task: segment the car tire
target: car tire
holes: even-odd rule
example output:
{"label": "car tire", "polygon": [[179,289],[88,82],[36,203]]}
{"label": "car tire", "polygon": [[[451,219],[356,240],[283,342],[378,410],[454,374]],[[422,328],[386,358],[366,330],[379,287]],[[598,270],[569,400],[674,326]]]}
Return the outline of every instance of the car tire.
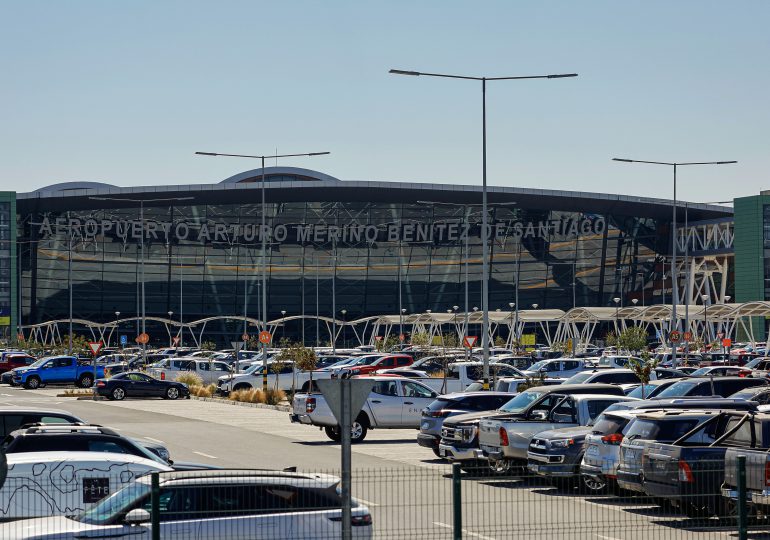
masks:
{"label": "car tire", "polygon": [[596,495],[605,494],[608,490],[608,481],[585,475],[581,475],[580,482],[580,489],[582,493]]}
{"label": "car tire", "polygon": [[119,401],[123,400],[126,396],[126,394],[125,390],[121,387],[116,387],[111,391],[110,395],[111,399]]}
{"label": "car tire", "polygon": [[325,427],[324,430],[325,434],[334,442],[340,442],[341,438],[341,434],[338,427]]}
{"label": "car tire", "polygon": [[41,384],[40,385],[41,382],[39,378],[35,376],[32,376],[28,378],[24,384],[24,388],[28,389],[32,389],[32,390],[40,388]]}
{"label": "car tire", "polygon": [[92,384],[94,383],[93,378],[90,374],[83,374],[78,380],[78,386],[82,388],[89,388],[94,385]]}
{"label": "car tire", "polygon": [[362,442],[365,438],[367,434],[368,430],[368,418],[364,415],[360,415],[352,422],[351,437],[351,443],[353,444]]}
{"label": "car tire", "polygon": [[174,386],[171,386],[166,390],[164,398],[171,400],[175,400],[179,398],[180,396],[180,392],[178,388]]}
{"label": "car tire", "polygon": [[235,386],[232,390],[234,391],[251,390],[252,388],[253,387],[249,384],[245,383],[240,383]]}

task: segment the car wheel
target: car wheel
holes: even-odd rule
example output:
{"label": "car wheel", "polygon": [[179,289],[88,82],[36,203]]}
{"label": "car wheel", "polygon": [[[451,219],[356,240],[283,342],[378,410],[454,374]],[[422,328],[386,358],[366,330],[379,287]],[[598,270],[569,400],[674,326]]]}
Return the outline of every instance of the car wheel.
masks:
{"label": "car wheel", "polygon": [[580,485],[582,492],[589,494],[602,494],[606,492],[608,487],[607,481],[601,478],[597,477],[582,475]]}
{"label": "car wheel", "polygon": [[351,443],[358,443],[364,440],[366,436],[368,430],[367,421],[363,418],[360,417],[352,422],[351,429]]}
{"label": "car wheel", "polygon": [[340,442],[341,438],[341,434],[339,428],[335,427],[325,427],[324,430],[325,434],[333,441]]}
{"label": "car wheel", "polygon": [[236,385],[233,389],[233,391],[252,390],[252,386],[248,384],[244,383],[243,383]]}
{"label": "car wheel", "polygon": [[40,386],[40,379],[37,377],[32,376],[28,378],[24,385],[25,388],[30,389],[38,389]]}
{"label": "car wheel", "polygon": [[93,380],[90,374],[83,374],[78,381],[78,385],[82,388],[90,388],[93,384]]}
{"label": "car wheel", "polygon": [[511,462],[508,460],[500,460],[496,461],[488,460],[488,466],[489,472],[493,475],[504,475],[508,473],[511,469]]}
{"label": "car wheel", "polygon": [[112,390],[111,395],[112,399],[117,400],[119,401],[124,399],[126,396],[125,390],[121,387],[117,387]]}
{"label": "car wheel", "polygon": [[165,394],[165,397],[170,400],[177,400],[180,394],[179,389],[173,386],[168,388]]}

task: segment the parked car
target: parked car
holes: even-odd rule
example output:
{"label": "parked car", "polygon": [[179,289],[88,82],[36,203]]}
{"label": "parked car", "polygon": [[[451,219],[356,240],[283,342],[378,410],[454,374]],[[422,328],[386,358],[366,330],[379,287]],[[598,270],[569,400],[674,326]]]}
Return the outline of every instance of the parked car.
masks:
{"label": "parked car", "polygon": [[550,377],[568,378],[578,373],[588,369],[582,359],[552,359],[550,360],[541,360],[531,365],[528,369],[523,372],[525,376],[531,378],[543,375]]}
{"label": "parked car", "polygon": [[595,384],[597,385],[570,385],[542,386],[530,388],[513,397],[505,405],[494,411],[467,413],[446,419],[442,428],[439,450],[440,456],[452,462],[458,462],[463,469],[472,472],[489,472],[488,462],[483,457],[479,448],[479,422],[486,418],[509,417],[525,417],[536,408],[541,408],[553,404],[552,394],[568,395],[588,392],[619,396],[623,395],[622,389],[615,385]]}
{"label": "parked car", "polygon": [[[503,377],[505,378],[498,379],[493,390],[500,392],[505,392],[511,394],[519,392],[519,387],[532,384],[532,380],[519,377]],[[537,386],[547,386],[558,385],[564,383],[566,379],[556,378],[546,378],[542,379],[537,379]],[[476,389],[474,386],[474,391],[481,390],[483,385]],[[465,391],[470,391],[472,386],[469,386]],[[481,381],[477,384],[481,385]]]}
{"label": "parked car", "polygon": [[[93,384],[95,376],[92,364],[81,364],[75,356],[58,356],[41,359],[26,367],[13,369],[13,381],[15,385],[22,385],[28,389],[36,389],[47,384],[61,384],[66,383],[75,384],[83,388],[90,388]],[[104,366],[96,365],[96,378],[104,377]]]}
{"label": "parked car", "polygon": [[745,415],[745,416],[733,425],[728,438],[719,444],[727,447],[724,458],[724,481],[720,492],[732,508],[736,508],[738,496],[737,461],[738,456],[746,456],[746,486],[748,501],[755,511],[759,510],[765,516],[770,515],[770,454],[767,449],[770,445],[770,414]]}
{"label": "parked car", "polygon": [[743,399],[755,402],[759,405],[770,405],[770,386],[757,386],[738,391],[728,397],[735,399]]}
{"label": "parked car", "polygon": [[225,362],[219,361],[212,361],[205,359],[191,358],[187,358],[173,359],[167,360],[165,367],[155,368],[148,369],[148,373],[155,378],[162,380],[175,380],[180,374],[187,373],[194,373],[200,377],[204,384],[215,384],[222,376],[226,376],[231,373],[231,366]]}
{"label": "parked car", "polygon": [[347,368],[343,368],[338,374],[339,377],[350,377],[360,375],[365,375],[373,373],[381,369],[390,369],[409,366],[413,364],[413,360],[412,356],[404,354],[389,354],[377,358],[373,358],[369,361],[363,362]]}
{"label": "parked car", "polygon": [[[440,393],[463,392],[474,382],[481,379],[483,375],[483,362],[473,362],[453,362],[448,365],[446,371],[446,377],[438,377],[435,371],[433,377],[426,375],[415,379]],[[517,369],[507,364],[499,364],[492,361],[489,366],[491,381],[493,387],[496,380],[501,377],[516,377],[523,378],[523,373]]]}
{"label": "parked car", "polygon": [[109,379],[100,379],[96,381],[95,392],[112,400],[122,400],[128,397],[159,397],[172,400],[190,397],[188,385],[175,381],[159,380],[140,372],[126,372],[115,375]]}
{"label": "parked car", "polygon": [[[479,444],[483,457],[487,459],[492,470],[503,472],[518,464],[526,464],[530,442],[536,434],[544,431],[588,425],[610,405],[619,401],[634,400],[623,396],[615,396],[600,394],[591,394],[590,389],[586,389],[584,394],[551,394],[548,399],[529,411],[526,416],[502,417],[482,419],[479,425]],[[548,462],[548,456],[534,454],[532,460]],[[534,472],[539,472],[540,462],[529,468]],[[571,465],[577,466],[578,460]]]}
{"label": "parked car", "polygon": [[680,379],[660,379],[658,380],[652,380],[645,384],[644,385],[640,384],[627,394],[628,397],[632,397],[640,399],[648,399],[655,398],[659,393],[675,383]]}
{"label": "parked car", "polygon": [[[742,412],[727,412],[723,411],[704,422],[672,443],[649,442],[646,446],[642,458],[643,490],[649,495],[666,500],[683,511],[687,516],[697,518],[716,516],[726,517],[728,513],[721,491],[726,472],[726,453],[729,447],[739,447],[742,454],[745,450],[761,448],[764,454],[770,445],[770,430],[756,429],[755,418],[759,416],[770,416],[749,414]],[[761,469],[764,478],[764,460]]]}
{"label": "parked car", "polygon": [[748,369],[736,366],[709,366],[700,368],[689,374],[693,377],[712,376],[734,376],[745,377],[753,375],[751,369]]}
{"label": "parked car", "polygon": [[[433,402],[439,395],[432,389],[414,380],[387,376],[369,376],[365,378],[372,381],[373,387],[362,409],[353,421],[351,442],[360,442],[364,439],[369,429],[419,428],[422,410]],[[322,394],[297,393],[294,397],[290,417],[291,422],[323,427],[327,436],[334,441],[339,441],[341,437],[338,423]]]}
{"label": "parked car", "polygon": [[[341,496],[338,490],[339,479],[330,475],[296,473],[281,471],[257,470],[253,471],[213,471],[161,473],[159,482],[161,507],[159,538],[210,538],[282,540],[317,540],[341,537]],[[86,511],[57,517],[22,521],[0,525],[0,538],[34,537],[39,540],[72,540],[80,538],[149,538],[151,481],[149,475],[136,480]],[[354,500],[351,526],[354,540],[372,538],[372,517],[367,507]]]}
{"label": "parked car", "polygon": [[471,412],[496,410],[511,399],[511,394],[504,392],[495,392],[483,391],[481,392],[465,392],[443,395],[438,397],[421,412],[422,418],[420,425],[420,431],[417,437],[417,441],[420,446],[431,448],[435,454],[439,456],[438,448],[441,438],[441,429],[445,419],[460,414]]}
{"label": "parked car", "polygon": [[[95,452],[55,452],[16,453],[7,455],[8,475],[0,491],[0,520],[19,520],[25,518],[48,518],[50,523],[63,523],[64,515],[76,515],[88,509],[104,497],[130,484],[138,477],[147,473],[172,471],[170,467],[153,460],[123,453]],[[0,538],[41,538],[37,534],[33,535],[26,526],[32,522],[16,521],[10,524],[0,525]],[[66,533],[67,529],[55,527],[47,530],[40,528],[39,533],[47,534],[51,538],[62,538],[61,534]]]}
{"label": "parked car", "polygon": [[[643,492],[642,477],[642,456],[647,442],[659,442],[670,443],[677,440],[697,426],[721,412],[717,410],[677,410],[673,411],[653,411],[638,415],[626,433],[620,447],[619,462],[617,473],[617,480],[620,488],[636,492]],[[707,444],[715,440],[702,433],[698,442]]]}
{"label": "parked car", "polygon": [[631,369],[615,368],[598,368],[588,371],[584,371],[569,378],[565,381],[565,384],[590,384],[594,383],[615,384],[622,384],[641,383],[639,378]]}
{"label": "parked car", "polygon": [[26,353],[17,351],[5,351],[0,354],[0,373],[4,373],[12,370],[16,368],[25,367],[30,365],[36,361],[36,358]]}
{"label": "parked car", "polygon": [[719,396],[726,397],[745,389],[760,386],[765,386],[769,384],[768,379],[758,378],[736,377],[724,376],[722,377],[694,377],[681,380],[660,392],[656,397],[660,399],[665,398],[698,396],[702,397],[711,396]]}

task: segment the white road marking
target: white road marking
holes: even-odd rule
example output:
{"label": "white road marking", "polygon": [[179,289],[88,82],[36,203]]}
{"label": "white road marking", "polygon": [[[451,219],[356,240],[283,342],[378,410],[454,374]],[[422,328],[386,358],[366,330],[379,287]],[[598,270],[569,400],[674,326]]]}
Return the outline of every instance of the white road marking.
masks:
{"label": "white road marking", "polygon": [[358,497],[354,497],[355,501],[362,503],[367,506],[370,507],[377,507],[380,505],[379,504],[369,501],[362,499]]}
{"label": "white road marking", "polygon": [[219,459],[215,456],[214,456],[204,453],[196,451],[193,451],[193,453],[197,454],[204,457],[212,459]]}
{"label": "white road marking", "polygon": [[[465,535],[481,539],[482,540],[496,540],[495,538],[479,534],[480,533],[475,533],[466,529],[462,529],[462,533]],[[440,527],[449,529],[453,529],[453,526],[451,525],[439,522],[433,522],[433,524]]]}

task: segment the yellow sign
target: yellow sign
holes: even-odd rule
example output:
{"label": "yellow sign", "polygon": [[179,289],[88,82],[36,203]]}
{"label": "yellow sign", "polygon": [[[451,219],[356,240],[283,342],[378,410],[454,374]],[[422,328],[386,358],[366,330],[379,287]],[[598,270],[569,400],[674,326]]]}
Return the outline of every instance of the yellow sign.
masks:
{"label": "yellow sign", "polygon": [[0,326],[9,326],[10,324],[10,316],[0,316]]}
{"label": "yellow sign", "polygon": [[567,350],[571,352],[573,349],[573,341],[572,339],[568,339],[567,342]]}
{"label": "yellow sign", "polygon": [[520,340],[521,345],[526,346],[534,346],[536,343],[536,335],[534,334],[522,334]]}

